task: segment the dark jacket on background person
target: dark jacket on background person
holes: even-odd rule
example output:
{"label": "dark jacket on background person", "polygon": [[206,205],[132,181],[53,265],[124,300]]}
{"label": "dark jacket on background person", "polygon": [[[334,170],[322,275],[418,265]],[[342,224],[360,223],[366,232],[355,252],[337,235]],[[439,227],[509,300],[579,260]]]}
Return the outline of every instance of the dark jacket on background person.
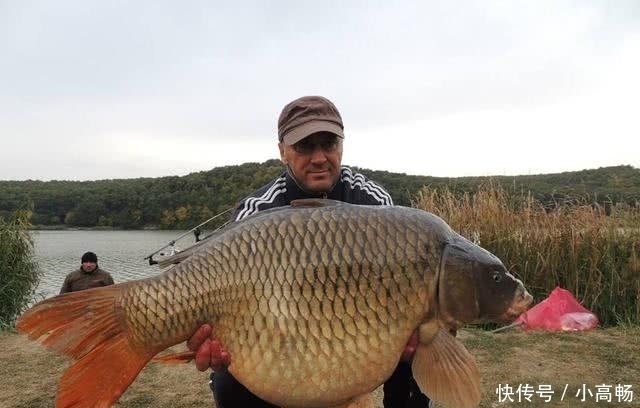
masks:
{"label": "dark jacket on background person", "polygon": [[86,272],[81,268],[68,274],[60,290],[60,294],[84,290],[92,288],[113,285],[114,281],[109,273],[97,267],[96,269],[91,272]]}

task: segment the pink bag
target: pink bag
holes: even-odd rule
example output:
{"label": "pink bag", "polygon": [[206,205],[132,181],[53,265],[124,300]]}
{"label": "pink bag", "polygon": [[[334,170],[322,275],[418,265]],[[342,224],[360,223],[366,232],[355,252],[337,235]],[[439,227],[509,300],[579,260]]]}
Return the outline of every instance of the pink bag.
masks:
{"label": "pink bag", "polygon": [[518,317],[513,325],[517,325],[524,330],[574,331],[589,330],[595,328],[599,322],[597,316],[582,306],[569,291],[568,291],[557,286],[548,297]]}

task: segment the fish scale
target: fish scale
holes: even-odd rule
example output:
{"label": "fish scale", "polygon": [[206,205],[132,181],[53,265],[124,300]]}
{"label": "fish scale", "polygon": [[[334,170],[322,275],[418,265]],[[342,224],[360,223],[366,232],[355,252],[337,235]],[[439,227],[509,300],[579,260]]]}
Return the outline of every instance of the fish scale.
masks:
{"label": "fish scale", "polygon": [[[414,359],[414,374],[422,389],[431,389],[425,364],[454,364],[451,384],[462,373],[462,387],[480,388],[473,378],[477,370],[466,358],[439,356],[440,349],[456,354],[460,347],[445,335],[436,336],[433,327],[457,327],[456,316],[446,313],[450,306],[473,305],[475,293],[464,293],[451,287],[470,281],[462,287],[477,291],[496,282],[495,273],[505,277],[504,298],[510,301],[489,311],[477,311],[478,318],[499,319],[505,311],[519,310],[526,301],[524,286],[512,278],[497,258],[453,232],[442,220],[432,214],[407,207],[358,206],[321,200],[260,212],[217,233],[188,258],[155,277],[47,299],[25,313],[16,327],[49,347],[79,360],[62,376],[56,407],[106,407],[115,401],[155,354],[190,337],[203,322],[212,325],[215,335],[233,357],[228,370],[251,391],[262,398],[284,407],[331,407],[350,402],[378,387],[393,371],[412,332],[420,327],[420,345]],[[478,393],[457,392],[455,388],[442,390],[440,383],[432,390],[436,397],[473,407]],[[446,374],[451,366],[435,370]],[[433,340],[435,349],[426,353]],[[92,389],[101,391],[92,397]]]}
{"label": "fish scale", "polygon": [[[403,229],[390,226],[397,221],[384,215],[359,218],[352,215],[346,219],[339,216],[341,211],[323,211],[309,209],[313,214],[307,218],[280,216],[276,212],[270,221],[255,228],[252,222],[247,222],[235,231],[175,267],[172,272],[173,278],[180,277],[180,284],[152,285],[157,293],[148,293],[133,286],[121,304],[140,305],[128,297],[143,296],[146,300],[171,297],[165,293],[178,286],[195,295],[165,302],[177,309],[154,314],[154,310],[162,310],[162,305],[146,306],[146,325],[132,319],[128,321],[136,339],[154,339],[157,343],[185,337],[206,321],[216,328],[216,334],[233,356],[252,356],[235,360],[228,369],[250,388],[254,377],[263,378],[288,370],[292,373],[290,384],[280,381],[278,389],[288,391],[297,386],[301,376],[319,384],[332,373],[318,369],[314,361],[330,359],[327,368],[348,364],[356,351],[364,356],[382,354],[387,350],[395,351],[380,376],[388,375],[395,365],[396,356],[411,329],[408,324],[397,324],[399,311],[411,311],[410,305],[424,303],[410,287],[410,281],[419,281],[422,271],[407,269],[401,271],[401,276],[414,276],[401,282],[394,281],[390,269],[405,260],[407,252],[396,252],[397,238],[406,237]],[[264,262],[265,254],[273,245],[275,231],[282,242],[300,243],[298,251],[285,252],[278,262]],[[192,315],[179,310],[178,306],[185,310],[194,308],[191,298],[202,297],[203,285],[211,285],[205,292],[210,296]],[[251,330],[256,332],[258,339],[253,345],[243,341]],[[402,338],[381,338],[377,333],[402,332]],[[245,310],[230,307],[234,302],[233,296],[245,301],[234,303],[250,305]],[[425,309],[421,306],[415,310],[411,320],[413,325]],[[338,236],[344,243],[339,252],[332,247]],[[347,349],[342,343],[346,334],[352,337],[351,347]],[[274,296],[273,286],[290,296]],[[204,275],[214,277],[219,274],[226,279],[199,279]],[[306,363],[308,352],[320,357]],[[127,317],[139,314],[137,310],[126,310]],[[282,355],[287,356],[283,365],[277,357]],[[390,293],[395,295],[394,302],[387,302]],[[391,303],[393,316],[385,312]],[[179,316],[172,320],[162,320],[166,316]],[[368,226],[364,231],[357,224],[364,223]],[[291,368],[289,360],[298,355]],[[322,387],[317,394],[330,392]],[[367,359],[359,356],[355,364]],[[413,236],[413,245],[420,240]],[[304,324],[295,324],[301,317]],[[219,305],[210,309],[204,305]],[[305,396],[310,390],[302,390]]]}

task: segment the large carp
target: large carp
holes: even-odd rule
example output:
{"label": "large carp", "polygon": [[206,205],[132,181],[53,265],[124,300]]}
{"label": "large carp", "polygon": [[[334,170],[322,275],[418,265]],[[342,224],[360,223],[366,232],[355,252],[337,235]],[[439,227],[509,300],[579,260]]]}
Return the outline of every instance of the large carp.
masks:
{"label": "large carp", "polygon": [[[511,321],[527,308],[532,299],[519,280],[510,275],[498,258],[456,233],[440,218],[427,212],[409,207],[359,206],[324,200],[300,200],[287,207],[264,211],[227,227],[185,260],[155,277],[57,296],[43,301],[24,313],[16,324],[19,331],[76,360],[61,377],[55,407],[108,407],[117,400],[144,367],[158,352],[188,339],[202,323],[209,323],[233,358],[228,370],[257,396],[283,407],[346,407],[370,393],[391,375],[412,333],[418,329],[419,343],[411,366],[419,387],[431,398],[453,406],[472,407],[480,402],[479,374],[473,358],[449,331],[469,322]],[[190,359],[194,353],[176,353],[175,359]]]}

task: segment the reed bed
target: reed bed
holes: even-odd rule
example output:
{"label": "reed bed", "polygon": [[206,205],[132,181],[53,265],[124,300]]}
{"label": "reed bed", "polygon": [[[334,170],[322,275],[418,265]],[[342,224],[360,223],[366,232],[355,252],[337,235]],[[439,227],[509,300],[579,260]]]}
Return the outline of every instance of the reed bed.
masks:
{"label": "reed bed", "polygon": [[549,209],[526,192],[508,191],[489,180],[474,192],[458,192],[449,187],[438,189],[423,188],[415,198],[413,205],[436,214],[448,222],[453,229],[497,255],[514,274],[520,277],[538,301],[544,299],[556,285],[570,290],[583,305],[595,313],[604,327],[622,324],[640,324],[640,209],[621,205],[609,211],[580,197]]}
{"label": "reed bed", "polygon": [[35,260],[33,243],[28,231],[30,224],[30,213],[25,210],[19,210],[14,212],[8,220],[0,217],[0,329],[10,327],[15,319],[33,297],[41,273]]}

